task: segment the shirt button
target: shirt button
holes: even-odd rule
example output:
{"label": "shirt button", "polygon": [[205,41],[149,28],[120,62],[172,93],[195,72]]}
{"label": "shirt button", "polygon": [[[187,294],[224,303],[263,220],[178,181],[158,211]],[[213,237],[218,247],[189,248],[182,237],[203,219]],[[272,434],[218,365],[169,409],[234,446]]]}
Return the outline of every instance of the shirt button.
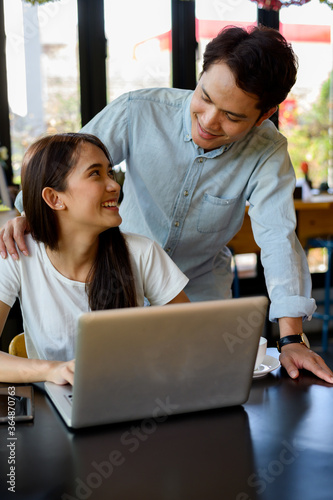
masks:
{"label": "shirt button", "polygon": [[184,192],[184,196],[188,196],[189,194],[189,193],[186,189]]}
{"label": "shirt button", "polygon": [[177,221],[174,223],[175,227],[179,227],[180,223]]}
{"label": "shirt button", "polygon": [[170,248],[166,248],[165,251],[169,253],[171,250]]}
{"label": "shirt button", "polygon": [[199,163],[202,163],[203,161],[202,157],[201,159],[200,157],[198,160]]}

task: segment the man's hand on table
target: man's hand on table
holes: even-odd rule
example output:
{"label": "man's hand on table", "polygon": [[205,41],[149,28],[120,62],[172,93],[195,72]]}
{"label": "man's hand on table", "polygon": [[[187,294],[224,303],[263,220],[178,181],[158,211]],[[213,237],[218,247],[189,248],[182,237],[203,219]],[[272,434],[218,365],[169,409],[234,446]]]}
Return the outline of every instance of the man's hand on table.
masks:
{"label": "man's hand on table", "polygon": [[24,234],[28,231],[26,217],[24,216],[20,216],[10,220],[1,228],[0,233],[0,251],[1,257],[5,259],[7,256],[7,252],[16,261],[19,257],[15,243],[16,242],[18,248],[24,255],[28,255],[28,251],[25,243]]}
{"label": "man's hand on table", "polygon": [[281,348],[280,360],[281,364],[286,370],[291,378],[296,379],[299,375],[299,369],[306,369],[325,381],[329,383],[333,384],[333,373],[320,356],[305,346],[300,344],[289,344]]}

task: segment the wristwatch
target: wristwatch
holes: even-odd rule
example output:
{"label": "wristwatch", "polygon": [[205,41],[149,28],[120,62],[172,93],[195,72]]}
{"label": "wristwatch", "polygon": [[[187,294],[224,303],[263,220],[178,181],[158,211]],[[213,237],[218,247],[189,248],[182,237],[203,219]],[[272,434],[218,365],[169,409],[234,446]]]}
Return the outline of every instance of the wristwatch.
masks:
{"label": "wristwatch", "polygon": [[283,337],[277,341],[277,348],[279,352],[281,352],[281,348],[286,345],[293,343],[299,343],[307,347],[308,348],[310,348],[310,344],[308,339],[306,335],[302,332],[302,333],[287,336]]}

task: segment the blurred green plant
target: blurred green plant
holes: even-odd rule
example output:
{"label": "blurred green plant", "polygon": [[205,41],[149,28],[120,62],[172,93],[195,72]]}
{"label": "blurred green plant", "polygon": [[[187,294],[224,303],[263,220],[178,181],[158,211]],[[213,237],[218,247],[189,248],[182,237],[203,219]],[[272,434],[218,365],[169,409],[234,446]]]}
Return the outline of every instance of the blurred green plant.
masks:
{"label": "blurred green plant", "polygon": [[3,146],[0,146],[0,162],[5,162],[8,158],[8,151],[7,147]]}
{"label": "blurred green plant", "polygon": [[332,75],[322,84],[321,90],[317,99],[308,111],[296,112],[295,117],[296,124],[286,127],[281,131],[288,138],[288,148],[295,170],[297,178],[303,177],[304,175],[301,169],[302,162],[307,161],[309,164],[309,177],[313,183],[313,187],[319,187],[319,185],[327,180],[329,160],[332,154],[332,149],[333,145],[329,134],[329,130],[332,126],[329,110],[330,106],[330,90]]}
{"label": "blurred green plant", "polygon": [[24,0],[26,4],[27,3],[28,3],[32,5],[36,5],[34,4],[40,5],[50,2],[58,1],[60,0]]}
{"label": "blurred green plant", "polygon": [[328,5],[332,10],[333,8],[333,1],[331,0],[319,0],[321,4],[322,3]]}

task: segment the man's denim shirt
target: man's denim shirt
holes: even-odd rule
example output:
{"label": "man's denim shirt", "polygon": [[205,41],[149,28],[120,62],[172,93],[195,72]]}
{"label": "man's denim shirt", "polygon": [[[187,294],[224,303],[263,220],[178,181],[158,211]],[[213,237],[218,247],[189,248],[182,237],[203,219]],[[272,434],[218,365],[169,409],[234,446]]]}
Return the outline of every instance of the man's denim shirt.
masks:
{"label": "man's denim shirt", "polygon": [[108,147],[115,165],[126,160],[124,196],[120,211],[123,220],[121,230],[142,234],[158,242],[190,280],[185,290],[191,300],[205,300],[229,297],[232,279],[229,250],[225,247],[242,226],[246,203],[248,203],[254,237],[261,250],[261,258],[264,269],[267,288],[271,302],[269,318],[273,321],[280,317],[311,317],[315,309],[315,302],[311,297],[311,279],[305,254],[295,234],[296,220],[293,199],[295,176],[287,150],[287,141],[268,119],[259,127],[254,127],[246,137],[232,144],[206,153],[192,141],[190,106],[192,91],[165,88],[140,90],[123,95],[111,103],[81,130],[97,135]]}

